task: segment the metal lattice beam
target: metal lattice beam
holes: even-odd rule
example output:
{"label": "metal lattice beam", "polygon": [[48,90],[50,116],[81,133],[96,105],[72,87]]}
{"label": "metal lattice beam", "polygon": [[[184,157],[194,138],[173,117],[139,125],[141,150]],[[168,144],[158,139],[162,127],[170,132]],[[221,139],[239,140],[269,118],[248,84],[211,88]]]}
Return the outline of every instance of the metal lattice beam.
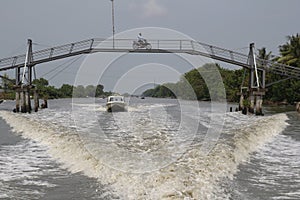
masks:
{"label": "metal lattice beam", "polygon": [[[35,65],[82,54],[87,54],[101,52],[117,52],[140,53],[185,53],[194,55],[198,55],[211,58],[217,60],[250,69],[251,67],[248,63],[248,55],[222,48],[191,40],[151,40],[147,41],[153,46],[151,50],[142,49],[132,50],[132,43],[133,39],[114,39],[114,41],[94,38],[64,45],[44,49],[33,52],[30,65]],[[262,70],[287,77],[300,79],[300,68],[294,67],[271,61],[255,58],[258,66],[258,70]],[[24,66],[25,54],[21,55],[0,59],[0,71],[4,71]]]}

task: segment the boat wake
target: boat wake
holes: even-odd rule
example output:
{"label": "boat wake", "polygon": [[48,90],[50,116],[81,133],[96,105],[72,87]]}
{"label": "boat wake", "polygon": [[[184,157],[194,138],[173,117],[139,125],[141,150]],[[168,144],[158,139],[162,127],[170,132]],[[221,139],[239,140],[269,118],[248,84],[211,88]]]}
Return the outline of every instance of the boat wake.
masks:
{"label": "boat wake", "polygon": [[[122,199],[230,199],[231,194],[225,192],[226,189],[222,187],[222,181],[227,180],[232,180],[234,175],[237,171],[238,165],[249,158],[251,152],[258,151],[261,146],[271,141],[273,137],[281,133],[287,126],[286,120],[289,118],[284,114],[278,114],[270,116],[258,118],[253,118],[246,116],[242,116],[238,113],[230,113],[226,114],[226,122],[221,137],[209,154],[207,154],[201,151],[201,144],[195,145],[188,149],[178,158],[174,162],[155,171],[140,173],[129,173],[112,168],[97,156],[93,155],[87,140],[85,142],[80,135],[75,129],[66,127],[56,128],[61,125],[54,123],[49,125],[49,121],[44,121],[39,118],[33,118],[34,114],[30,115],[20,115],[4,111],[0,111],[0,116],[13,128],[14,132],[20,133],[24,137],[35,141],[47,147],[49,154],[66,168],[73,173],[82,172],[87,176],[96,178],[103,184],[110,185],[111,191]],[[114,155],[110,155],[111,158],[117,160]],[[101,148],[100,145],[94,148]]]}

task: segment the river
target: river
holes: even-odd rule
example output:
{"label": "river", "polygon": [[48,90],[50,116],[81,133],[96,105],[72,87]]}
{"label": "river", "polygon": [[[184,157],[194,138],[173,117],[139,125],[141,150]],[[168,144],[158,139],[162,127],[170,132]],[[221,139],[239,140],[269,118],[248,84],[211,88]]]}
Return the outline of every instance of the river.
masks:
{"label": "river", "polygon": [[11,113],[15,102],[9,101],[0,104],[0,199],[150,199],[204,199],[251,199],[300,199],[300,114],[285,108],[265,108],[266,115],[262,117],[246,116],[237,112],[227,113],[229,105],[220,103],[200,102],[171,99],[135,98],[127,98],[128,112],[108,113],[105,109],[105,99],[96,99],[90,98],[49,100],[49,108],[30,114]]}

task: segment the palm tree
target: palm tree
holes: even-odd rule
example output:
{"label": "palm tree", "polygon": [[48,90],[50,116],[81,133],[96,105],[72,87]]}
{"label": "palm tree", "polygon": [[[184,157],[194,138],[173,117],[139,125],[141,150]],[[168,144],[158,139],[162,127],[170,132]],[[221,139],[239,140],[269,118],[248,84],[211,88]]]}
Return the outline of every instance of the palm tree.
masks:
{"label": "palm tree", "polygon": [[[279,62],[296,67],[300,67],[300,36],[297,32],[297,35],[287,36],[287,40],[286,44],[279,46],[279,50],[281,55],[282,56],[278,58],[278,62]],[[300,81],[292,79],[291,79],[280,85],[282,87],[280,87],[276,89],[278,93],[278,94],[273,96],[283,97],[281,96],[284,94],[286,100],[291,103],[295,102],[300,100],[300,93],[299,91]]]}
{"label": "palm tree", "polygon": [[271,50],[268,54],[265,47],[264,47],[260,49],[258,49],[258,58],[266,60],[270,60],[272,58],[272,54]]}
{"label": "palm tree", "polygon": [[288,65],[296,66],[300,67],[300,35],[297,33],[296,35],[288,36],[287,37],[288,41],[286,44],[279,46],[279,48],[281,56],[277,61]]}

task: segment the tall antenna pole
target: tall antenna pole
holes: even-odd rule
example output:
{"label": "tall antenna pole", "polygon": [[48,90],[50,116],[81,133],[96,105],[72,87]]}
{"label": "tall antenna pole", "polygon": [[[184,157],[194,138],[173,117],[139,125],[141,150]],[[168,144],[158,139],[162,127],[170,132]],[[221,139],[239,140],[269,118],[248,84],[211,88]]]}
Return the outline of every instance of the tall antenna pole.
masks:
{"label": "tall antenna pole", "polygon": [[115,32],[114,17],[114,0],[111,0],[112,4],[112,27],[113,41],[113,48],[115,48],[115,39],[114,38]]}

